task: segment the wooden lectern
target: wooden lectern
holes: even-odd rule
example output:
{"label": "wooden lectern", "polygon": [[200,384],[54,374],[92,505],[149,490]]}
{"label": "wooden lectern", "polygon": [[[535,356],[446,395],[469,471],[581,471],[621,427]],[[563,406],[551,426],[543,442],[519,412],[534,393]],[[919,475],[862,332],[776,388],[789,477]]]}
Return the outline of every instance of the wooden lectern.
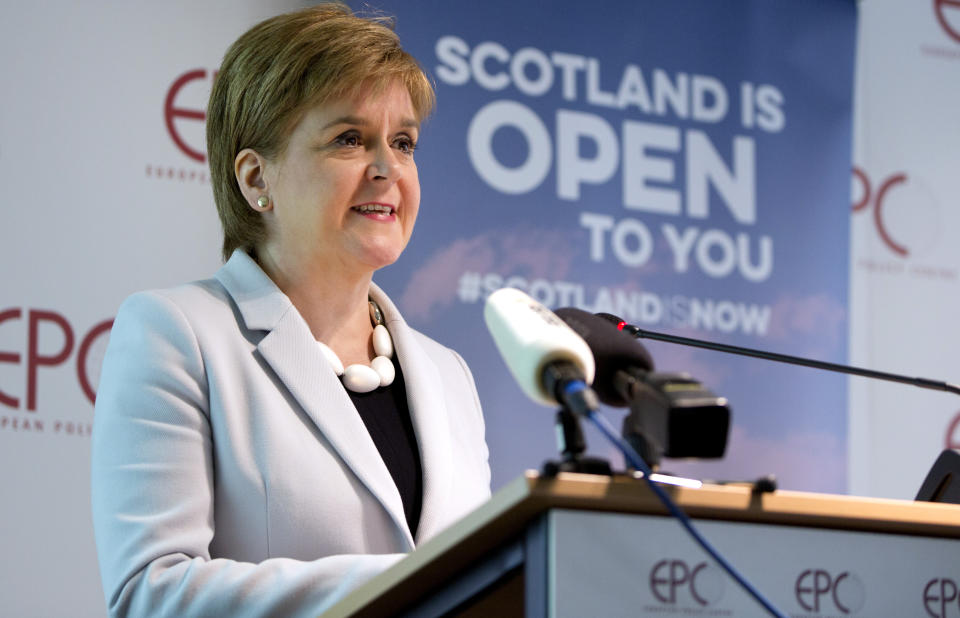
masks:
{"label": "wooden lectern", "polygon": [[[339,602],[323,616],[491,616],[496,618],[563,616],[761,616],[764,610],[715,565],[666,511],[640,479],[560,473],[556,478],[542,478],[530,471],[501,489],[484,505]],[[748,487],[707,486],[697,489],[673,487],[667,490],[713,544],[782,611],[794,616],[960,616],[960,506],[782,491],[756,495]]]}

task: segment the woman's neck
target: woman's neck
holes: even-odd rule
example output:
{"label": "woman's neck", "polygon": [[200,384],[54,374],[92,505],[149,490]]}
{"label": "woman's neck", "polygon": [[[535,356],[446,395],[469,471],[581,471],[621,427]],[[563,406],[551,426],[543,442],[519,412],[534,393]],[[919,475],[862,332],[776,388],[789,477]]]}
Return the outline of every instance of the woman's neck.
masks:
{"label": "woman's neck", "polygon": [[369,311],[368,297],[373,271],[325,261],[311,265],[295,264],[274,259],[269,251],[258,252],[258,262],[265,272],[288,297],[306,322],[316,340],[323,342],[333,349],[345,364],[358,363],[369,363],[374,356],[371,340],[372,328]]}

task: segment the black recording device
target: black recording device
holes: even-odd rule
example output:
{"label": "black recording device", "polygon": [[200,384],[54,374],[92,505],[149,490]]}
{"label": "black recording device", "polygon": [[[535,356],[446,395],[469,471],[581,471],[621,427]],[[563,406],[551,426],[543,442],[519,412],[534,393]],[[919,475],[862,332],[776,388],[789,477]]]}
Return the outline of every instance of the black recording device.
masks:
{"label": "black recording device", "polygon": [[624,421],[622,435],[639,453],[650,466],[657,466],[663,457],[680,458],[718,458],[724,455],[730,424],[730,410],[726,399],[717,396],[687,374],[654,372],[653,361],[646,349],[634,339],[603,318],[577,308],[562,308],[554,312],[586,341],[594,355],[596,370],[593,387],[602,403],[616,407],[629,407],[630,412]]}
{"label": "black recording device", "polygon": [[642,381],[637,381],[629,407],[630,412],[623,421],[622,435],[651,466],[658,465],[662,457],[679,458],[722,458],[725,452],[730,424],[730,410],[725,398],[719,397],[686,373],[651,373]]}

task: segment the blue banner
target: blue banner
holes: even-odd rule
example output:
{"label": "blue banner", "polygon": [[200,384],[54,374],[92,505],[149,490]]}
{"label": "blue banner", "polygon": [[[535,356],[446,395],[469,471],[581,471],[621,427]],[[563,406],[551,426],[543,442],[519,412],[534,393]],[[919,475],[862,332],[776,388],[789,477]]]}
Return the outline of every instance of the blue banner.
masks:
{"label": "blue banner", "polygon": [[[643,328],[837,362],[846,362],[852,93],[856,14],[853,0],[685,0],[669,2],[632,0],[591,5],[580,2],[518,3],[381,2],[375,6],[395,16],[404,46],[418,58],[437,86],[438,108],[423,130],[417,153],[423,198],[412,242],[399,262],[376,276],[412,325],[462,353],[474,372],[486,415],[495,487],[556,455],[552,412],[527,400],[508,373],[483,325],[482,306],[487,294],[502,286],[518,287],[550,307],[573,306],[616,314]],[[846,378],[805,369],[662,344],[648,344],[660,371],[686,371],[731,402],[734,424],[726,458],[712,462],[666,462],[666,470],[708,478],[750,479],[773,473],[788,488],[836,492],[846,489]],[[598,434],[587,431],[591,452],[620,461]],[[624,411],[606,411],[616,423]]]}

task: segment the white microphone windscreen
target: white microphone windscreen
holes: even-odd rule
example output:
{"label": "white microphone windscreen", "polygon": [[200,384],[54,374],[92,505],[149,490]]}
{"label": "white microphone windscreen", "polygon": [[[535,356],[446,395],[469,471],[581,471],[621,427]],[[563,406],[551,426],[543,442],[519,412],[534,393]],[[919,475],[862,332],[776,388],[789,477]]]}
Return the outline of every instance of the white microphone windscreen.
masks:
{"label": "white microphone windscreen", "polygon": [[546,405],[556,405],[556,398],[543,387],[543,370],[549,363],[566,360],[579,368],[588,384],[592,383],[595,371],[594,359],[589,347],[581,337],[551,311],[522,291],[512,288],[501,288],[488,297],[484,310],[485,321],[497,347],[509,369],[525,393],[533,400]]}

